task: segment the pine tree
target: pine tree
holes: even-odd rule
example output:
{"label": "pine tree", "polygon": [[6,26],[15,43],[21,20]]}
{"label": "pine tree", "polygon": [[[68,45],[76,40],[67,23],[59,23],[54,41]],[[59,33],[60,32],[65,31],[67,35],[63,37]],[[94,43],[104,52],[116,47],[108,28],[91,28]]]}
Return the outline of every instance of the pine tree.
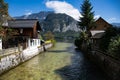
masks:
{"label": "pine tree", "polygon": [[[81,13],[82,17],[80,17],[78,24],[80,27],[81,33],[80,31],[80,36],[76,42],[76,43],[82,47],[83,48],[87,47],[86,48],[86,49],[89,48],[90,50],[90,44],[91,46],[90,40],[91,34],[90,29],[91,31],[92,27],[95,27],[94,12],[92,10],[93,8],[90,2],[90,0],[84,0],[82,5],[81,6]],[[78,48],[80,47],[78,46],[77,46]]]}
{"label": "pine tree", "polygon": [[89,32],[92,27],[94,27],[95,23],[93,22],[95,22],[94,17],[94,12],[92,10],[93,8],[89,0],[84,0],[82,6],[81,7],[81,11],[82,17],[80,18],[80,22],[78,23],[80,27],[80,29],[85,30],[87,31],[85,32]]}

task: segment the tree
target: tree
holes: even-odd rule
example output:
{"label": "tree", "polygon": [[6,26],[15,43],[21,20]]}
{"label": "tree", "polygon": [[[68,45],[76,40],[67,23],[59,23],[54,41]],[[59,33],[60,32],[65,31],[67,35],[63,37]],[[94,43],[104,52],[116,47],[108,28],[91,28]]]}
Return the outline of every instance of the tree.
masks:
{"label": "tree", "polygon": [[[6,36],[11,37],[9,36],[15,33],[16,35],[16,31],[8,28],[9,29],[6,29],[2,26],[7,26],[4,24],[6,24],[8,19],[12,19],[11,18],[8,13],[8,4],[3,1],[5,0],[0,0],[0,37],[1,37],[5,38]],[[14,31],[14,32],[13,33],[13,31]]]}
{"label": "tree", "polygon": [[86,30],[87,34],[88,34],[91,28],[95,26],[94,13],[95,12],[92,12],[93,7],[92,6],[89,0],[84,0],[82,5],[81,8],[81,13],[82,17],[80,18],[80,22],[78,22],[79,25],[81,30]]}
{"label": "tree", "polygon": [[99,46],[101,50],[106,52],[107,49],[108,51],[108,47],[110,43],[111,38],[117,36],[119,33],[120,35],[120,28],[114,27],[110,27],[105,30],[105,34],[103,35],[101,40],[100,41],[100,45]]}
{"label": "tree", "polygon": [[[78,42],[78,45],[85,45],[90,46],[89,43],[90,45],[90,40],[89,40],[91,36],[91,34],[90,29],[94,27],[95,27],[94,13],[95,12],[92,12],[93,7],[92,6],[89,0],[84,0],[82,5],[81,6],[81,13],[82,17],[80,17],[78,24],[81,31],[80,30],[80,35],[79,39],[76,39],[75,42],[75,46]],[[82,43],[80,42],[78,41],[82,41]]]}
{"label": "tree", "polygon": [[54,47],[56,42],[56,40],[55,42],[54,35],[51,31],[47,31],[49,32],[46,32],[45,36],[44,34],[45,40],[48,40],[52,42]]}
{"label": "tree", "polygon": [[120,35],[118,35],[112,38],[110,43],[108,47],[108,51],[109,55],[110,55],[120,60]]}
{"label": "tree", "polygon": [[5,0],[0,0],[0,35],[1,37],[5,36],[6,29],[5,29],[2,27],[4,22],[7,20],[8,16],[8,4],[3,1]]}
{"label": "tree", "polygon": [[51,31],[49,31],[44,35],[46,40],[54,40],[54,36]]}
{"label": "tree", "polygon": [[8,4],[3,1],[5,0],[0,0],[0,26],[2,26],[3,22],[7,19],[9,15],[8,14]]}

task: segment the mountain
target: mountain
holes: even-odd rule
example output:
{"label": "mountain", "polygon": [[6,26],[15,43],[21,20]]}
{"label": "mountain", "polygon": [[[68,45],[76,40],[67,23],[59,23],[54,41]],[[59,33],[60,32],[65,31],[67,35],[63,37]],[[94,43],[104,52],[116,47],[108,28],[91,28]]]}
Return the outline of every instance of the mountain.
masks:
{"label": "mountain", "polygon": [[112,23],[113,26],[120,27],[120,23]]}
{"label": "mountain", "polygon": [[48,14],[53,13],[55,12],[50,11],[44,12],[46,11],[42,11],[38,13],[32,13],[34,14],[20,16],[14,17],[16,19],[38,19],[39,21],[43,21],[46,17]]}
{"label": "mountain", "polygon": [[65,14],[59,14],[61,13],[55,14],[57,13],[51,13],[53,14],[48,14],[45,20],[41,23],[44,30],[45,31],[49,31],[47,30],[54,32],[60,32],[73,31],[78,32],[79,30],[76,24],[77,24],[77,21],[75,20],[71,17]]}
{"label": "mountain", "polygon": [[58,36],[62,38],[65,37],[69,37],[67,36],[72,37],[77,37],[79,33],[78,34],[79,29],[77,25],[77,21],[71,17],[65,14],[50,12],[52,11],[46,11],[48,12],[43,11],[42,12],[36,13],[34,13],[30,15],[25,15],[18,17],[13,17],[16,19],[38,19],[40,23],[43,30],[43,32],[45,32],[50,31],[54,33],[55,37],[59,37]]}

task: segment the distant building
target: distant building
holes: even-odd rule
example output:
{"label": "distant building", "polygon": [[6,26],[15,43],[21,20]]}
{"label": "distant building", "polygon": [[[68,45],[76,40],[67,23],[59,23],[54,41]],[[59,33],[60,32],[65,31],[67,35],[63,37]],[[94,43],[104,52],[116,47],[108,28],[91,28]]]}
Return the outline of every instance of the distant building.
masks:
{"label": "distant building", "polygon": [[92,30],[105,30],[110,27],[112,27],[112,25],[110,24],[101,17],[97,19],[95,23],[96,23],[96,27],[92,28]]}
{"label": "distant building", "polygon": [[92,36],[93,36],[98,33],[102,33],[105,32],[106,29],[110,27],[112,27],[112,25],[110,24],[101,17],[100,18],[96,20],[95,25],[96,23],[96,27],[93,27],[91,30],[91,32]]}
{"label": "distant building", "polygon": [[97,19],[95,23],[96,23],[96,27],[92,28],[91,30],[92,38],[91,36],[92,43],[95,45],[93,46],[97,46],[98,48],[100,41],[100,40],[104,34],[105,30],[110,27],[112,27],[112,25],[110,24],[102,18],[100,17],[101,18]]}

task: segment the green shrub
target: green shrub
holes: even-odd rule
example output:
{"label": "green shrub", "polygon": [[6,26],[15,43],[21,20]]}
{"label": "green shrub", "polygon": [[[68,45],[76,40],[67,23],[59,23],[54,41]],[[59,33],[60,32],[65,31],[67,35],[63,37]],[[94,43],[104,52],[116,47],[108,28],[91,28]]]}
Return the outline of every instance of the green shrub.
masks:
{"label": "green shrub", "polygon": [[53,44],[54,47],[56,43],[56,41],[57,40],[53,39],[51,41]]}
{"label": "green shrub", "polygon": [[112,38],[110,43],[108,47],[108,53],[112,56],[118,59],[120,58],[120,35]]}
{"label": "green shrub", "polygon": [[119,35],[119,29],[115,27],[112,27],[108,28],[105,32],[105,34],[102,38],[100,42],[100,48],[101,50],[106,52],[108,49],[108,48],[110,41],[111,38],[117,36],[118,33]]}

